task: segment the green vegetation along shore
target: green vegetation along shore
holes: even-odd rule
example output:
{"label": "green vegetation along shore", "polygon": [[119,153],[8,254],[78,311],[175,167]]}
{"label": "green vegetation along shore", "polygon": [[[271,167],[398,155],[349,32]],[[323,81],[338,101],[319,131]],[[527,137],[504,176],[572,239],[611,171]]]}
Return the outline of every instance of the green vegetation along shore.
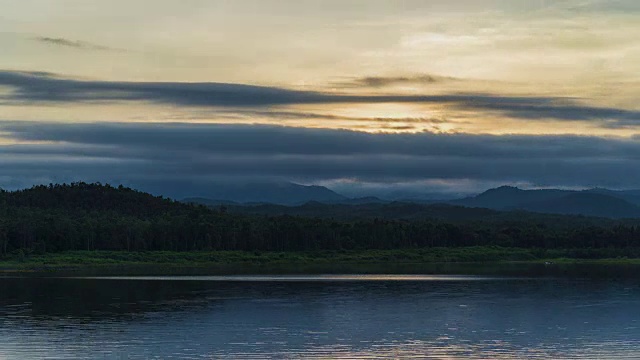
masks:
{"label": "green vegetation along shore", "polygon": [[28,255],[17,253],[0,259],[0,272],[7,273],[29,272],[59,274],[89,273],[97,274],[156,275],[191,274],[230,274],[327,273],[473,273],[518,274],[529,267],[574,264],[629,265],[640,265],[640,258],[628,258],[614,251],[576,249],[572,250],[555,250],[490,247],[469,247],[465,248],[440,248],[405,250],[374,250],[356,251],[352,250],[309,252],[251,252],[231,251],[209,252],[171,252],[77,251]]}

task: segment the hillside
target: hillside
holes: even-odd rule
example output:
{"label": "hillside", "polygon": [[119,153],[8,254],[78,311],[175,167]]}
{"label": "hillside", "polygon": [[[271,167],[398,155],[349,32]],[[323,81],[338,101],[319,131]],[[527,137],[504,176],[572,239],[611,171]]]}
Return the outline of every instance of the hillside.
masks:
{"label": "hillside", "polygon": [[350,204],[327,204],[316,202],[311,202],[298,206],[287,206],[268,204],[249,206],[230,206],[228,210],[235,213],[271,216],[285,215],[320,218],[330,218],[351,220],[356,219],[370,219],[374,218],[404,220],[433,219],[460,220],[479,220],[499,216],[501,212],[489,209],[475,208],[468,208],[446,204],[421,204],[406,202],[378,203],[370,202]]}
{"label": "hillside", "polygon": [[640,217],[640,207],[637,206],[625,200],[607,195],[587,192],[580,192],[568,194],[559,198],[551,199],[543,201],[533,202],[521,205],[521,208],[526,210],[531,211],[555,214],[578,214],[588,216],[606,217],[615,218],[635,218]]}
{"label": "hillside", "polygon": [[508,210],[521,210],[553,214],[565,214],[617,218],[631,218],[640,217],[640,206],[626,200],[634,197],[633,193],[621,191],[617,192],[603,189],[597,189],[582,191],[561,190],[555,189],[527,190],[504,186],[499,188],[489,190],[477,196],[454,201],[450,203],[468,207],[476,207],[507,211]]}
{"label": "hillside", "polygon": [[640,190],[630,190],[624,191],[612,190],[600,188],[592,188],[594,189],[585,190],[585,192],[606,195],[624,200],[635,205],[640,206]]}

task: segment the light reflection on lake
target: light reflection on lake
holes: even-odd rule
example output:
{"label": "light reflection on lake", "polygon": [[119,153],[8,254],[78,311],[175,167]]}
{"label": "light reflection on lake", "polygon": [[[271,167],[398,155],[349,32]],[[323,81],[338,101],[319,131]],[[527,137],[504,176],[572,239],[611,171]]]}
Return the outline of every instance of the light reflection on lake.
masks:
{"label": "light reflection on lake", "polygon": [[329,282],[352,281],[363,281],[367,282],[380,281],[483,281],[504,279],[508,278],[458,275],[398,275],[390,274],[368,275],[347,274],[343,275],[258,275],[254,276],[240,275],[198,276],[97,276],[67,277],[71,279],[105,280],[152,281],[219,281],[242,282]]}
{"label": "light reflection on lake", "polygon": [[448,358],[640,358],[640,282],[633,279],[506,278],[494,277],[404,275],[329,275],[325,276],[265,276],[26,278],[0,276],[0,359],[62,358],[66,359],[237,358]]}

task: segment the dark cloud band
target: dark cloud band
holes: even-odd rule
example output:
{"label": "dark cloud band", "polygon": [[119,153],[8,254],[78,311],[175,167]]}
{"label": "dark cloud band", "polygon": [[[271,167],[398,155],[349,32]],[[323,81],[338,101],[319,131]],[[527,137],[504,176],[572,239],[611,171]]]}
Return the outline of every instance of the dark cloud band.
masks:
{"label": "dark cloud band", "polygon": [[[17,182],[26,183],[47,177],[57,181],[90,180],[98,181],[159,182],[170,188],[171,181],[200,182],[232,177],[245,179],[272,178],[312,182],[340,179],[392,184],[396,182],[419,181],[434,179],[513,183],[522,182],[541,185],[578,186],[637,187],[640,182],[640,142],[634,140],[575,136],[512,136],[413,134],[377,135],[348,131],[259,126],[206,125],[202,124],[102,124],[8,123],[0,123],[0,131],[22,144],[0,146],[3,187]],[[167,194],[176,189],[166,188]]]}
{"label": "dark cloud band", "polygon": [[614,108],[587,106],[573,99],[549,97],[517,97],[486,94],[414,95],[351,95],[295,90],[273,87],[223,83],[128,82],[86,81],[60,78],[47,73],[0,71],[0,86],[8,87],[12,90],[9,94],[0,96],[0,100],[7,102],[39,102],[70,103],[104,101],[135,101],[197,107],[266,107],[282,105],[348,103],[402,103],[445,104],[457,110],[486,112],[526,120],[541,120],[552,119],[570,121],[592,121],[604,127],[628,127],[637,126],[640,121],[640,111]]}

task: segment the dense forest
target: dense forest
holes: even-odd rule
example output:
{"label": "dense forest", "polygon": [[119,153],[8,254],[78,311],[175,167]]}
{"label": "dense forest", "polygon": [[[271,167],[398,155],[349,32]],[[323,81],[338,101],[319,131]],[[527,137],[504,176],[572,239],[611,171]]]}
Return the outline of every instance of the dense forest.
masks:
{"label": "dense forest", "polygon": [[[565,249],[608,248],[625,249],[640,248],[640,220],[615,220],[572,216],[546,215],[518,212],[513,213],[439,205],[393,204],[382,210],[390,212],[420,205],[424,208],[406,219],[401,215],[387,216],[333,217],[328,214],[313,217],[305,215],[240,213],[226,208],[187,204],[125,188],[98,184],[74,183],[61,185],[38,186],[20,191],[0,191],[0,256],[19,251],[33,253],[56,252],[72,250],[173,251],[220,250],[269,251],[303,251],[353,249],[406,249],[436,247],[495,246],[530,248]],[[349,211],[340,206],[340,214]]]}

